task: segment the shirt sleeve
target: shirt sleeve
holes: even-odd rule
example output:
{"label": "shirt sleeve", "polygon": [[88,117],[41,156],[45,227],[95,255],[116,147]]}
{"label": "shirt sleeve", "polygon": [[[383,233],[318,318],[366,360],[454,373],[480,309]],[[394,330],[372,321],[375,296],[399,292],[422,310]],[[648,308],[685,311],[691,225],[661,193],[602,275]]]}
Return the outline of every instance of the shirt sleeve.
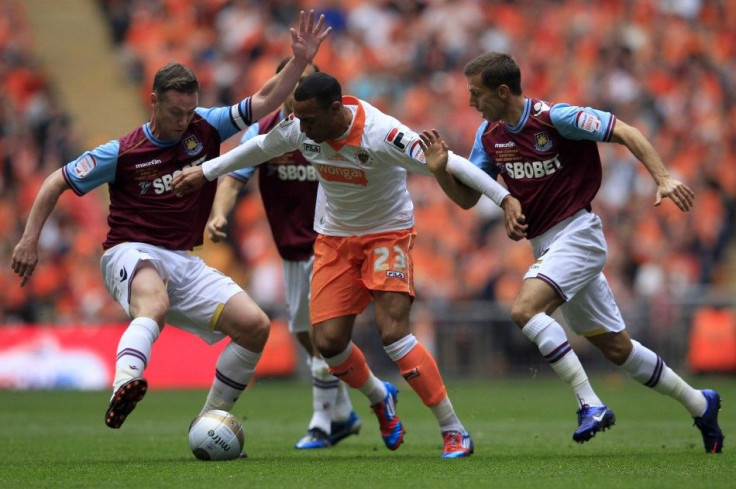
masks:
{"label": "shirt sleeve", "polygon": [[386,128],[386,135],[383,140],[379,145],[378,151],[382,159],[385,159],[406,169],[407,171],[424,175],[431,176],[432,174],[426,164],[426,158],[421,148],[419,135],[407,126],[401,123],[397,120],[387,116],[385,124]]}
{"label": "shirt sleeve", "polygon": [[[246,182],[250,180],[256,171],[256,167],[249,167],[236,170],[227,175],[238,180]],[[256,122],[247,129],[241,138],[240,144],[244,143],[258,135],[260,132],[260,126],[259,122]]]}
{"label": "shirt sleeve", "polygon": [[202,108],[200,107],[194,110],[217,130],[220,136],[223,141],[231,137],[251,125],[251,98],[249,97],[236,104],[228,107]]}
{"label": "shirt sleeve", "polygon": [[488,126],[488,122],[486,121],[481,124],[476,133],[473,146],[470,155],[468,159],[476,166],[483,170],[492,177],[496,179],[498,175],[498,171],[495,166],[493,161],[485,150],[482,144],[482,136],[485,132]]}
{"label": "shirt sleeve", "polygon": [[299,125],[294,123],[296,119],[291,116],[282,121],[268,133],[255,136],[237,147],[218,157],[203,163],[202,168],[204,176],[211,181],[220,176],[239,169],[256,166],[275,157],[299,148]]}
{"label": "shirt sleeve", "polygon": [[116,169],[119,151],[119,140],[112,140],[108,142],[82,154],[75,160],[66,164],[62,170],[63,175],[65,179],[75,193],[80,196],[103,184],[113,182],[116,174]]}
{"label": "shirt sleeve", "polygon": [[588,140],[602,142],[606,142],[610,141],[615,125],[616,119],[614,115],[608,112],[588,107],[582,107],[565,104],[556,104],[550,110],[550,120],[563,137],[574,140]]}

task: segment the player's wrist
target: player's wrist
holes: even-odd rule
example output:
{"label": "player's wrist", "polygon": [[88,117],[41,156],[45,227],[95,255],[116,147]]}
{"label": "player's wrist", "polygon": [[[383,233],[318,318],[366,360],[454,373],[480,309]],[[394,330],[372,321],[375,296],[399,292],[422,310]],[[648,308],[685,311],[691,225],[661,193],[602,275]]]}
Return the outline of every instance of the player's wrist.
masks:
{"label": "player's wrist", "polygon": [[218,176],[216,169],[212,163],[213,160],[209,160],[202,164],[199,168],[201,169],[201,173],[207,181],[211,181],[215,180]]}

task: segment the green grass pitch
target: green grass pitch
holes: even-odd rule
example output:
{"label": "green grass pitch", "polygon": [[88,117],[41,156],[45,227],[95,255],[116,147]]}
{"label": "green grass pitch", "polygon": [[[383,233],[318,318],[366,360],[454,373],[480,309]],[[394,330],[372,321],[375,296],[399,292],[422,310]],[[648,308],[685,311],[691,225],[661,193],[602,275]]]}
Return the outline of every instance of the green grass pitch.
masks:
{"label": "green grass pitch", "polygon": [[618,416],[616,426],[581,446],[570,440],[576,424],[575,402],[568,388],[554,377],[498,378],[481,381],[447,380],[448,391],[456,409],[475,441],[476,453],[468,459],[440,460],[441,441],[434,418],[402,380],[395,381],[400,389],[398,411],[407,429],[404,444],[394,453],[382,445],[377,424],[360,392],[351,392],[356,410],[365,422],[361,433],[327,450],[297,451],[292,445],[304,433],[312,407],[309,382],[260,379],[242,397],[232,412],[244,421],[248,458],[226,462],[204,462],[194,459],[187,445],[187,427],[205,399],[205,391],[173,391],[152,389],[119,431],[106,428],[103,419],[109,392],[26,391],[0,391],[0,488],[298,488],[518,488],[563,489],[646,488],[736,488],[736,377],[690,378],[695,386],[719,389],[724,403],[719,420],[726,435],[724,454],[705,455],[699,432],[682,406],[619,375],[593,377],[594,385]]}

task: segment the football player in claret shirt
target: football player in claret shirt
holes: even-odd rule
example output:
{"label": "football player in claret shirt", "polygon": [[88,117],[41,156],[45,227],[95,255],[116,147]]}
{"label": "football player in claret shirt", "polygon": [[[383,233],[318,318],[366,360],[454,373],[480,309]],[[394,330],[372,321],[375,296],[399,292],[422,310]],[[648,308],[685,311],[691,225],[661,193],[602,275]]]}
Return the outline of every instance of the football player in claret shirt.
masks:
{"label": "football player in claret shirt", "polygon": [[[310,310],[314,342],[333,374],[366,396],[378,420],[384,444],[395,451],[403,441],[405,430],[396,412],[397,390],[391,383],[379,380],[371,371],[362,352],[351,340],[355,317],[374,301],[375,319],[386,353],[396,364],[404,377],[437,419],[443,441],[442,458],[468,457],[473,451],[472,439],[454,411],[435,360],[411,332],[409,313],[414,296],[412,250],[415,238],[413,205],[407,187],[407,171],[429,175],[418,135],[408,127],[362,100],[342,95],[340,84],[334,77],[324,73],[313,73],[303,80],[295,90],[294,112],[266,134],[257,136],[203,166],[185,170],[173,183],[175,192],[182,194],[193,191],[220,175],[241,167],[252,166],[289,151],[299,150],[316,169],[324,195],[324,205],[317,205],[314,225],[317,232]],[[451,154],[448,168],[466,182],[486,194],[509,214],[520,214],[520,205],[504,188],[464,158]]]}
{"label": "football player in claret shirt", "polygon": [[[512,57],[502,53],[485,53],[470,62],[464,67],[471,104],[486,120],[478,128],[470,160],[494,178],[501,175],[510,192],[521,202],[526,230],[536,262],[525,273],[523,285],[511,308],[511,318],[526,337],[533,342],[558,376],[572,387],[578,403],[578,426],[572,437],[581,444],[615,423],[614,413],[595,393],[577,356],[568,343],[564,329],[550,314],[559,308],[573,331],[589,340],[608,359],[640,383],[680,402],[693,418],[702,435],[707,453],[721,452],[724,437],[718,423],[721,396],[713,390],[696,390],[665,364],[656,353],[630,337],[603,272],[607,251],[601,220],[592,210],[591,203],[601,185],[602,169],[597,142],[612,142],[624,145],[646,168],[656,183],[655,207],[668,197],[682,211],[688,211],[693,205],[694,195],[690,188],[670,175],[653,147],[640,131],[602,110],[565,104],[551,104],[522,95],[520,69]],[[470,208],[478,201],[480,194],[462,183],[445,170],[444,144],[437,132],[426,132],[421,136],[427,147],[427,161],[445,192],[462,207]]]}
{"label": "football player in claret shirt", "polygon": [[[230,410],[252,377],[269,333],[269,318],[236,283],[189,253],[200,244],[217,187],[214,182],[183,199],[172,193],[171,181],[184,168],[197,166],[219,155],[221,142],[278,108],[290,93],[332,28],[324,28],[324,16],[315,22],[314,11],[300,13],[299,30],[291,29],[293,58],[281,72],[269,80],[254,95],[228,107],[204,108],[198,106],[198,81],[193,71],[178,63],[170,63],[157,71],[149,99],[152,111],[150,120],[126,135],[87,152],[46,178],[34,202],[23,234],[13,253],[12,267],[21,278],[21,287],[29,279],[38,261],[38,242],[41,231],[61,194],[70,188],[80,196],[103,184],[108,184],[110,195],[108,223],[110,227],[101,261],[102,275],[109,292],[132,319],[119,341],[112,396],[104,419],[109,428],[119,428],[147,391],[148,385],[143,375],[150,359],[152,346],[166,323],[190,332],[211,344],[227,336],[232,339],[218,359],[213,383],[202,410]],[[197,362],[183,354],[180,362]]]}
{"label": "football player in claret shirt", "polygon": [[[314,256],[314,243],[317,235],[313,226],[319,182],[316,170],[297,149],[274,158],[258,166],[236,170],[220,180],[207,229],[211,239],[219,241],[227,237],[228,216],[236,204],[239,194],[257,171],[258,186],[277,250],[281,256],[290,329],[307,353],[312,379],[313,414],[306,433],[294,446],[298,449],[314,449],[331,447],[346,437],[360,432],[362,422],[352,408],[346,385],[334,377],[312,343],[310,332],[309,295]],[[292,112],[293,94],[289,94],[281,109],[257,121],[243,135],[241,143],[267,132]],[[316,65],[310,63],[301,78],[319,70]],[[289,59],[283,59],[277,68],[277,73],[281,71]]]}

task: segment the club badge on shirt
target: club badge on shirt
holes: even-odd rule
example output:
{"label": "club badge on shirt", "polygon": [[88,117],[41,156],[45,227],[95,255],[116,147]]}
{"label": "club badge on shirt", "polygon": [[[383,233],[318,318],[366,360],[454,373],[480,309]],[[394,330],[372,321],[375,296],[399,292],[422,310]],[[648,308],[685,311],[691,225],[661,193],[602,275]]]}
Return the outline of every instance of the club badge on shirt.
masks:
{"label": "club badge on shirt", "polygon": [[535,141],[535,149],[540,152],[544,152],[549,150],[552,146],[552,142],[549,136],[545,130],[534,135]]}
{"label": "club badge on shirt", "polygon": [[201,152],[203,148],[203,144],[193,135],[192,135],[183,140],[183,144],[186,152],[189,156],[193,156]]}

